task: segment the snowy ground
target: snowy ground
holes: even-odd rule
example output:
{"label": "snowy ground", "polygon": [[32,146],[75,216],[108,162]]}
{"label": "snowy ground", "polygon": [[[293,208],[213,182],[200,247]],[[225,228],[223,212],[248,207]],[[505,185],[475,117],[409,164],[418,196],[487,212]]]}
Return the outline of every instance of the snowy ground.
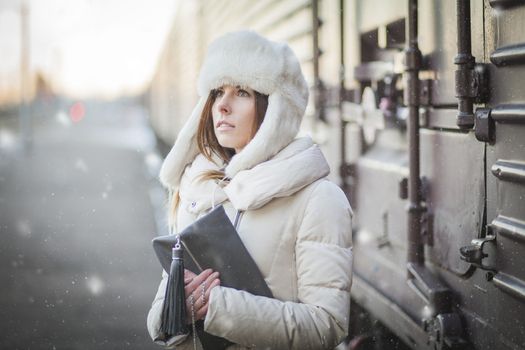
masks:
{"label": "snowy ground", "polygon": [[160,349],[149,340],[144,319],[159,282],[161,271],[149,242],[157,233],[165,234],[158,219],[162,209],[163,193],[155,178],[160,159],[155,151],[154,140],[146,121],[144,110],[133,102],[109,103],[88,103],[75,110],[64,108],[49,112],[37,111],[34,116],[31,151],[25,152],[20,146],[20,134],[17,119],[3,116],[0,120],[0,349]]}

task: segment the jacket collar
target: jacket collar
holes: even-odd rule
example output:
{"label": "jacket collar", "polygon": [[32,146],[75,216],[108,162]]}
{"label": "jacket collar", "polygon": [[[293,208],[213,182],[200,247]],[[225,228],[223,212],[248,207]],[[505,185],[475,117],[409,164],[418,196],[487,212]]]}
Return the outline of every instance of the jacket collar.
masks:
{"label": "jacket collar", "polygon": [[197,156],[194,161],[186,170],[181,180],[180,197],[184,199],[188,206],[187,210],[196,213],[209,209],[213,204],[217,205],[229,199],[236,210],[247,210],[260,208],[274,198],[289,196],[317,180],[328,175],[330,171],[327,161],[318,146],[314,144],[310,138],[305,137],[294,140],[271,159],[267,161],[260,163],[252,168],[238,172],[231,180],[229,184],[223,188],[213,181],[199,181],[198,177],[205,171],[220,168],[216,162],[211,162],[201,155]]}

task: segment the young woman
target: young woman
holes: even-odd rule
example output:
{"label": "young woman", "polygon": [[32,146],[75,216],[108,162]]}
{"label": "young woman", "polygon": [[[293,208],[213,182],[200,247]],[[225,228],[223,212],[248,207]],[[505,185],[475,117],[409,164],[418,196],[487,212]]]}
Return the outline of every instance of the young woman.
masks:
{"label": "young woman", "polygon": [[[268,298],[221,286],[218,273],[208,270],[196,275],[188,271],[185,275],[186,301],[193,295],[195,318],[204,320],[204,331],[233,341],[232,349],[255,348],[272,349],[332,349],[344,339],[348,331],[352,266],[351,208],[343,192],[326,178],[330,170],[322,153],[310,138],[296,138],[308,100],[308,88],[295,55],[287,45],[270,41],[253,32],[228,33],[211,44],[199,76],[198,92],[201,97],[163,164],[160,175],[161,182],[169,189],[171,203],[169,213],[174,232],[179,232],[211,209],[215,205],[222,204],[231,220],[235,219],[237,232],[260,270],[275,298]],[[193,349],[192,335],[184,335],[167,338],[159,329],[167,281],[165,272],[148,316],[148,330],[156,343],[181,349]]]}

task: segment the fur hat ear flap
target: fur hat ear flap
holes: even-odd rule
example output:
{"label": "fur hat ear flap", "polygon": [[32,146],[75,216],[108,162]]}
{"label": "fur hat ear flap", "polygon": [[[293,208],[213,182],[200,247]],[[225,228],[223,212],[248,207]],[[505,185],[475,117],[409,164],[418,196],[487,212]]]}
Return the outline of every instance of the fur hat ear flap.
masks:
{"label": "fur hat ear flap", "polygon": [[186,165],[192,162],[199,152],[197,142],[197,133],[201,115],[208,96],[202,96],[199,100],[192,112],[190,117],[178,135],[174,145],[163,162],[160,172],[159,179],[164,186],[171,189],[177,188],[179,186],[181,177]]}
{"label": "fur hat ear flap", "polygon": [[244,149],[233,157],[225,169],[225,174],[231,178],[236,175],[239,171],[252,168],[256,165],[269,159],[290,143],[294,138],[299,130],[304,109],[299,110],[296,101],[291,101],[279,91],[268,96],[268,107],[262,124],[253,139],[246,145]]}

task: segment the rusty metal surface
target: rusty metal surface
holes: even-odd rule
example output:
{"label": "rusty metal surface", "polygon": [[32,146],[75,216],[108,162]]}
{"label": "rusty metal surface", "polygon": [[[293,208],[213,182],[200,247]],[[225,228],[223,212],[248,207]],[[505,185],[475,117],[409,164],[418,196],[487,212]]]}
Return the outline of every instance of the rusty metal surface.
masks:
{"label": "rusty metal surface", "polygon": [[407,216],[405,208],[407,201],[398,197],[399,185],[402,179],[407,177],[408,172],[406,151],[400,141],[402,134],[396,130],[389,130],[381,135],[376,145],[369,150],[365,156],[361,157],[357,163],[357,184],[355,188],[357,205],[355,223],[358,229],[354,241],[355,247],[354,270],[382,293],[399,305],[412,317],[419,320],[422,310],[422,305],[414,301],[412,295],[406,293],[406,228]]}
{"label": "rusty metal surface", "polygon": [[441,132],[430,130],[421,130],[421,141],[422,175],[428,179],[429,185],[427,200],[428,211],[432,217],[433,225],[432,233],[434,246],[427,250],[433,262],[457,274],[464,274],[470,266],[459,258],[459,248],[470,243],[470,241],[478,236],[481,231],[484,193],[484,169],[483,165],[484,145],[476,140],[472,133]]}
{"label": "rusty metal surface", "polygon": [[[499,87],[492,91],[490,103],[493,109],[495,124],[495,143],[487,147],[487,223],[494,223],[494,229],[497,234],[496,268],[501,274],[495,278],[496,284],[505,292],[509,292],[508,284],[504,281],[516,281],[515,285],[523,284],[525,280],[525,267],[521,261],[525,255],[525,242],[503,231],[516,232],[521,231],[519,223],[525,221],[525,184],[521,181],[525,164],[525,126],[522,121],[525,96],[522,90],[525,76],[525,62],[516,59],[515,55],[511,58],[512,64],[501,64],[491,68],[491,85]],[[521,47],[525,42],[523,35],[525,28],[525,6],[502,9],[491,9],[487,11],[486,15],[492,34],[489,38],[487,52],[494,57],[506,51],[510,47]],[[501,222],[505,222],[505,229],[501,228]]]}
{"label": "rusty metal surface", "polygon": [[[523,34],[525,31],[525,6],[506,9],[495,9],[488,7],[485,13],[485,19],[487,31],[486,40],[486,57],[489,58],[495,54],[500,50],[513,45],[523,45],[525,41]],[[490,92],[490,103],[491,105],[521,102],[525,102],[525,97],[522,92],[525,75],[525,61],[520,65],[513,61],[514,65],[506,65],[499,67],[492,65],[490,68],[490,84],[492,88]],[[486,62],[491,62],[488,58]]]}
{"label": "rusty metal surface", "polygon": [[[519,222],[525,221],[525,184],[522,180],[522,168],[525,168],[525,145],[524,141],[525,125],[517,125],[501,123],[496,123],[496,143],[488,148],[487,161],[487,194],[488,198],[487,205],[488,212],[487,221],[496,223],[496,230],[501,217],[508,218],[507,222],[510,226],[506,230],[519,232]],[[525,265],[521,262],[525,254],[525,242],[510,235],[498,234],[498,248],[496,258],[496,269],[525,282]]]}
{"label": "rusty metal surface", "polygon": [[432,129],[459,129],[456,123],[457,110],[453,109],[438,109],[430,108],[425,110],[422,114],[422,119],[426,120],[426,127]]}
{"label": "rusty metal surface", "polygon": [[[453,59],[457,52],[456,6],[454,0],[445,0],[443,1],[421,1],[419,6],[420,12],[420,18],[424,18],[419,24],[419,34],[420,48],[427,64],[427,69],[435,73],[437,77],[433,82],[431,92],[432,92],[431,101],[434,106],[438,105],[453,106],[457,105],[457,100],[455,96],[454,73],[456,69]],[[476,57],[476,61],[482,61],[484,56],[483,37],[483,4],[479,1],[471,1],[472,25],[472,55]]]}
{"label": "rusty metal surface", "polygon": [[487,272],[477,269],[467,280],[458,278],[453,274],[444,270],[439,270],[439,275],[454,291],[458,292],[457,299],[463,317],[470,341],[474,349],[500,349],[504,350],[521,349],[525,346],[524,342],[525,336],[523,328],[521,327],[523,316],[525,312],[525,304],[512,296],[508,295],[494,285],[492,281],[487,280]]}

